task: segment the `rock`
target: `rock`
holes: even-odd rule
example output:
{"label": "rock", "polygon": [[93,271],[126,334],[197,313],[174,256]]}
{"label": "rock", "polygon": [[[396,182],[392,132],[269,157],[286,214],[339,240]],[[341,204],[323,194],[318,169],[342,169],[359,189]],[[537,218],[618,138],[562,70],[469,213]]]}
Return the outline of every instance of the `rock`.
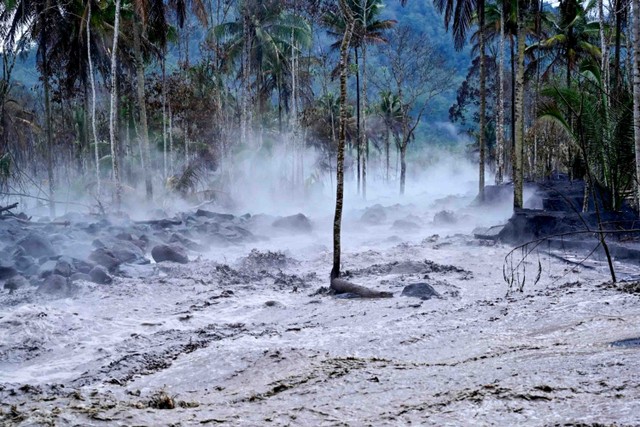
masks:
{"label": "rock", "polygon": [[387,220],[387,216],[384,207],[379,204],[370,207],[366,209],[362,216],[360,220],[365,223],[373,225],[377,225],[382,223]]}
{"label": "rock", "polygon": [[57,262],[53,260],[48,259],[41,264],[38,270],[38,275],[40,278],[44,278],[54,274],[55,266],[56,268]]}
{"label": "rock", "polygon": [[71,275],[69,279],[70,280],[73,282],[80,280],[89,282],[92,281],[90,275],[85,273],[78,272]]}
{"label": "rock", "polygon": [[423,300],[427,300],[436,297],[440,297],[439,293],[430,285],[426,283],[415,283],[405,286],[401,294],[402,296],[419,298]]}
{"label": "rock", "polygon": [[59,260],[56,264],[54,268],[53,273],[58,274],[64,277],[70,277],[73,272],[73,268],[69,262],[65,260]]}
{"label": "rock", "polygon": [[285,306],[283,304],[277,301],[273,300],[268,300],[270,301],[267,301],[263,304],[267,307],[271,307],[282,308]]}
{"label": "rock", "polygon": [[22,255],[17,257],[16,257],[14,261],[15,262],[15,266],[20,272],[24,272],[28,270],[29,268],[35,264],[35,260],[33,257],[26,255]]}
{"label": "rock", "polygon": [[88,276],[92,282],[99,284],[109,284],[113,282],[111,277],[103,266],[95,266],[90,272]]}
{"label": "rock", "polygon": [[0,265],[0,280],[6,280],[11,278],[17,275],[18,273],[17,269],[11,266],[5,265]]}
{"label": "rock", "polygon": [[439,225],[451,225],[457,223],[457,218],[453,211],[445,210],[441,210],[443,211],[437,212],[434,216],[434,221],[433,219],[434,224]]}
{"label": "rock", "polygon": [[153,258],[157,263],[167,261],[175,262],[185,264],[189,262],[189,260],[185,249],[182,247],[175,244],[167,245],[162,244],[154,247],[151,252]]}
{"label": "rock", "polygon": [[7,280],[4,285],[4,289],[8,289],[10,292],[14,292],[13,291],[21,288],[30,285],[30,283],[26,278],[21,275],[17,275]]}
{"label": "rock", "polygon": [[105,267],[110,271],[115,270],[122,262],[115,256],[113,252],[108,249],[104,248],[98,248],[92,252],[89,256],[89,260],[94,262]]}
{"label": "rock", "polygon": [[49,239],[46,238],[36,233],[32,232],[17,242],[18,246],[22,247],[28,255],[32,256],[35,258],[46,256],[47,257],[54,256],[56,253]]}
{"label": "rock", "polygon": [[230,214],[224,214],[198,209],[195,214],[196,217],[203,217],[207,218],[212,219],[216,222],[229,222],[235,219],[234,215]]}
{"label": "rock", "polygon": [[155,268],[152,264],[142,265],[138,265],[124,264],[119,266],[117,273],[118,276],[130,278],[148,278],[155,275]]}
{"label": "rock", "polygon": [[77,288],[69,283],[66,277],[64,277],[56,274],[52,274],[45,278],[38,288],[36,292],[43,294],[54,295],[64,297],[69,297],[76,293]]}
{"label": "rock", "polygon": [[312,227],[311,223],[307,217],[301,213],[297,213],[299,214],[283,217],[278,219],[273,222],[272,226],[278,228],[286,229],[290,231],[301,233],[308,233],[312,231]]}
{"label": "rock", "polygon": [[473,230],[474,237],[477,239],[486,240],[498,240],[501,233],[505,226],[503,225],[494,226],[487,228],[483,227],[479,227]]}
{"label": "rock", "polygon": [[150,262],[144,255],[143,251],[139,247],[134,244],[130,242],[125,241],[121,241],[118,245],[112,247],[111,252],[120,263],[148,264]]}
{"label": "rock", "polygon": [[392,228],[396,230],[409,231],[416,231],[420,229],[420,226],[414,222],[405,219],[395,220],[392,226]]}

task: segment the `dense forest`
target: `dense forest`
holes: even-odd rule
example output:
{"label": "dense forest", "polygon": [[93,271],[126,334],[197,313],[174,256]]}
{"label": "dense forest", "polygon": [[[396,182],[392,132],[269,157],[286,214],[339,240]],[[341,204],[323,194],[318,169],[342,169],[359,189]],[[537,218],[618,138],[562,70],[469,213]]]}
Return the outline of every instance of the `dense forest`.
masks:
{"label": "dense forest", "polygon": [[[167,2],[14,0],[4,2],[0,16],[2,40],[0,186],[3,196],[27,194],[48,203],[53,216],[62,187],[86,194],[117,209],[123,197],[133,199],[143,190],[148,200],[171,193],[203,199],[227,192],[233,182],[266,155],[281,158],[281,182],[298,198],[317,182],[335,174],[338,146],[346,144],[344,167],[364,198],[372,180],[393,181],[404,192],[407,166],[425,167],[429,159],[413,159],[420,148],[430,145],[458,146],[456,139],[466,141],[465,153],[479,161],[481,195],[489,169],[497,184],[510,179],[515,183],[515,207],[522,207],[522,181],[544,178],[557,171],[588,180],[609,190],[609,207],[615,210],[632,195],[638,179],[633,156],[638,154],[638,101],[640,79],[634,56],[633,16],[630,2],[512,2],[456,1],[416,2],[346,1],[341,9],[338,2],[273,0],[261,2],[199,0]],[[339,89],[341,71],[345,71],[347,93],[342,106]],[[348,31],[350,40],[341,64],[340,47]]]}

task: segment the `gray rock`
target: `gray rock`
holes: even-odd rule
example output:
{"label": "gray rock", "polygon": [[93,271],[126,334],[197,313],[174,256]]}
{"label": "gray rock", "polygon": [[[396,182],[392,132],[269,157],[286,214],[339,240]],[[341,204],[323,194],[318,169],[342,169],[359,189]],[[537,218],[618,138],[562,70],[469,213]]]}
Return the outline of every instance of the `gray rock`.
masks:
{"label": "gray rock", "polygon": [[28,255],[32,256],[37,258],[45,256],[47,257],[56,255],[56,253],[49,239],[34,232],[32,232],[17,242],[18,246],[22,247]]}
{"label": "gray rock", "polygon": [[77,289],[74,285],[70,284],[68,280],[64,277],[56,274],[51,274],[50,276],[46,277],[40,285],[37,290],[38,293],[63,297],[70,297],[76,293]]}
{"label": "gray rock", "polygon": [[10,292],[14,292],[13,291],[30,285],[30,282],[24,277],[20,275],[17,275],[7,280],[4,285],[4,289],[8,289]]}
{"label": "gray rock", "polygon": [[57,263],[55,260],[45,260],[40,266],[38,270],[38,275],[40,278],[44,278],[54,274],[54,273]]}
{"label": "gray rock", "polygon": [[90,281],[99,284],[108,284],[112,283],[112,279],[107,270],[102,266],[95,266],[89,274]]}
{"label": "gray rock", "polygon": [[387,216],[384,208],[381,204],[377,204],[366,209],[362,216],[360,220],[365,223],[373,225],[377,225],[382,223],[387,220]]}
{"label": "gray rock", "polygon": [[434,215],[434,220],[433,220],[436,225],[451,225],[457,223],[458,220],[454,212],[447,210],[443,210],[438,212]]}
{"label": "gray rock", "polygon": [[272,225],[273,227],[285,229],[289,231],[300,233],[308,233],[312,231],[312,226],[310,221],[303,213],[297,213],[299,214],[283,217],[278,219],[274,221]]}
{"label": "gray rock", "polygon": [[108,249],[104,248],[98,248],[92,252],[89,256],[89,260],[97,264],[106,267],[110,272],[116,269],[122,262],[115,256],[113,252]]}
{"label": "gray rock", "polygon": [[186,250],[182,247],[175,244],[170,245],[166,245],[158,245],[153,248],[151,252],[153,258],[157,263],[167,261],[175,262],[185,264],[189,262]]}
{"label": "gray rock", "polygon": [[409,231],[416,231],[420,229],[420,226],[414,222],[405,219],[395,220],[392,226],[392,228],[396,230]]}
{"label": "gray rock", "polygon": [[439,293],[430,285],[426,283],[415,283],[405,286],[401,294],[402,296],[419,298],[423,300],[427,300],[436,297],[440,297]]}
{"label": "gray rock", "polygon": [[18,273],[17,269],[11,266],[5,265],[0,265],[0,280],[6,280],[11,278],[17,275]]}
{"label": "gray rock", "polygon": [[24,272],[28,270],[29,268],[35,264],[35,260],[33,257],[26,255],[22,255],[17,257],[16,257],[14,261],[15,262],[15,266],[20,272]]}
{"label": "gray rock", "polygon": [[236,218],[231,214],[224,214],[198,209],[195,214],[196,217],[203,217],[207,218],[212,219],[216,222],[227,222],[232,221]]}
{"label": "gray rock", "polygon": [[56,274],[60,275],[64,277],[70,277],[73,272],[73,268],[71,264],[67,260],[61,259],[56,264],[53,271]]}
{"label": "gray rock", "polygon": [[90,276],[89,275],[89,274],[79,272],[72,274],[69,278],[69,280],[73,282],[81,280],[82,281],[88,281],[88,282],[92,281]]}

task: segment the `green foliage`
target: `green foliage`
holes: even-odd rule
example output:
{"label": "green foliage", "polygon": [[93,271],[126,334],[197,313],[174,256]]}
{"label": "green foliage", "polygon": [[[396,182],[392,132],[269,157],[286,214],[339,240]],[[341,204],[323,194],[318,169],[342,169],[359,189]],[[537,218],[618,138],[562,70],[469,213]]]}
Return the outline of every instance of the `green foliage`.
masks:
{"label": "green foliage", "polygon": [[580,73],[571,87],[550,86],[542,90],[542,95],[547,97],[539,111],[539,118],[555,121],[560,124],[571,138],[598,184],[607,189],[611,197],[607,204],[609,208],[616,210],[621,208],[623,199],[632,186],[634,179],[634,148],[631,91],[625,90],[614,99],[608,100],[603,91],[603,86],[598,65],[591,61],[586,61],[580,65]]}

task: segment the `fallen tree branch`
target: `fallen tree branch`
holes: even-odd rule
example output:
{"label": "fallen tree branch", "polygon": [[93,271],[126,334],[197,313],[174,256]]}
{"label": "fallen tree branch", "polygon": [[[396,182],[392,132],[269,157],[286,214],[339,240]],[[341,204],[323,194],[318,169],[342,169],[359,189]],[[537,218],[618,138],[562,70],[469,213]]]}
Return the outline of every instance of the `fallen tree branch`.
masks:
{"label": "fallen tree branch", "polygon": [[8,211],[12,209],[14,209],[18,206],[18,202],[17,202],[10,205],[4,207],[0,206],[0,213],[5,212],[3,211]]}

